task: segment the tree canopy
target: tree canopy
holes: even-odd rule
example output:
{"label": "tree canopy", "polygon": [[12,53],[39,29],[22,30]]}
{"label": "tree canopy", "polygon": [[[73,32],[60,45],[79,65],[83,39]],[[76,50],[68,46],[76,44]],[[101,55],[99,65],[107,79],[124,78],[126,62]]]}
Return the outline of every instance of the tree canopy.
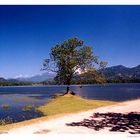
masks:
{"label": "tree canopy", "polygon": [[72,78],[78,74],[78,73],[80,74],[88,71],[94,68],[98,69],[103,68],[105,67],[107,63],[104,62],[99,60],[98,56],[94,55],[93,50],[94,49],[90,46],[85,45],[83,41],[77,38],[71,38],[67,40],[60,44],[58,44],[51,49],[50,57],[49,59],[45,59],[43,65],[43,70],[49,70],[53,72],[56,72],[56,75],[55,80],[56,80],[58,84],[63,84],[70,85],[71,83]]}

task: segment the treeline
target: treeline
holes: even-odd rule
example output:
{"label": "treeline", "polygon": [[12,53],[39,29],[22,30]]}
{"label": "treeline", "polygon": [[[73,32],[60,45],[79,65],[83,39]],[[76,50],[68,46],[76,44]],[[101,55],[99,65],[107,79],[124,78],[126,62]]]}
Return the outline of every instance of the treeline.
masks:
{"label": "treeline", "polygon": [[[98,76],[98,79],[87,78],[80,80],[82,79],[78,80],[80,79],[72,79],[72,80],[71,84],[73,85],[76,84],[74,85],[85,84],[96,84],[111,83],[140,83],[140,79],[105,79],[101,77],[99,78]],[[55,81],[54,80],[50,81],[46,81],[38,83],[38,84],[45,85],[55,85],[59,84]]]}
{"label": "treeline", "polygon": [[46,81],[35,83],[39,85],[41,84],[42,85],[57,85],[57,82],[53,80],[51,81]]}
{"label": "treeline", "polygon": [[[72,85],[76,84],[74,85],[85,84],[96,84],[111,83],[140,83],[140,79],[105,79],[100,77],[100,79],[98,76],[98,79],[86,78],[81,79],[79,80],[78,78],[72,79],[71,85],[72,83]],[[52,80],[52,81],[35,82],[19,82],[21,81],[17,82],[0,82],[0,86],[20,86],[35,85],[33,86],[40,85],[56,85],[58,84],[57,81]]]}
{"label": "treeline", "polygon": [[140,79],[120,79],[122,80],[116,79],[112,79],[114,80],[106,80],[106,83],[140,83]]}
{"label": "treeline", "polygon": [[[108,80],[109,79],[104,80],[106,79],[101,79],[97,81],[98,80],[92,79],[84,79],[80,80],[76,79],[78,80],[73,79],[71,83],[72,84],[78,85],[81,84],[96,84],[111,83],[140,83],[140,79],[120,79],[122,80],[118,79],[114,79]],[[59,84],[55,81],[53,80],[51,81],[36,82],[32,83],[34,82],[0,82],[0,86],[20,86],[35,85],[55,85]]]}
{"label": "treeline", "polygon": [[0,86],[21,86],[28,85],[32,85],[32,82],[0,82]]}

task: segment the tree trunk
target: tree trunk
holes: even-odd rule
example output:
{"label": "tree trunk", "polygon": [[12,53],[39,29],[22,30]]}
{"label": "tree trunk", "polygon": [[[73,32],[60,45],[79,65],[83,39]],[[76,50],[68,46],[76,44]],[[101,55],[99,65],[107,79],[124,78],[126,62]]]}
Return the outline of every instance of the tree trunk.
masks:
{"label": "tree trunk", "polygon": [[67,95],[70,89],[69,85],[67,85],[66,93]]}
{"label": "tree trunk", "polygon": [[76,94],[72,91],[70,91],[70,88],[68,84],[67,86],[66,93],[64,93],[64,95],[69,94],[74,95]]}
{"label": "tree trunk", "polygon": [[66,90],[67,91],[63,94],[65,95],[69,93],[70,92],[70,88],[69,85],[67,85]]}

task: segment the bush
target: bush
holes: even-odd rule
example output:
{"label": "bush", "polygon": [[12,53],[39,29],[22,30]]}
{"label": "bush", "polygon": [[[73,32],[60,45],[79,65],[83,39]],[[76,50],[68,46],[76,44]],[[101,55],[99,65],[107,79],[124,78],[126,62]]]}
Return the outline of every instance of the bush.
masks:
{"label": "bush", "polygon": [[1,107],[4,109],[9,109],[10,107],[10,105],[8,104],[3,104]]}
{"label": "bush", "polygon": [[34,106],[30,105],[28,105],[24,107],[23,106],[22,111],[30,111],[34,109]]}

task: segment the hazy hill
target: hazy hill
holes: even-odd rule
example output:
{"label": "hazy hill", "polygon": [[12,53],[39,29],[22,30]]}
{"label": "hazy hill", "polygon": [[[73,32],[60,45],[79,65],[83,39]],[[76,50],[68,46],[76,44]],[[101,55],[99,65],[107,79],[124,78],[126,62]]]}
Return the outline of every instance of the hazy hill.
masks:
{"label": "hazy hill", "polygon": [[25,81],[38,82],[46,81],[51,80],[53,79],[55,75],[51,73],[42,73],[44,74],[39,74],[31,77],[25,78],[17,78],[17,80],[21,81]]}
{"label": "hazy hill", "polygon": [[0,82],[5,82],[7,80],[1,77],[0,78]]}

